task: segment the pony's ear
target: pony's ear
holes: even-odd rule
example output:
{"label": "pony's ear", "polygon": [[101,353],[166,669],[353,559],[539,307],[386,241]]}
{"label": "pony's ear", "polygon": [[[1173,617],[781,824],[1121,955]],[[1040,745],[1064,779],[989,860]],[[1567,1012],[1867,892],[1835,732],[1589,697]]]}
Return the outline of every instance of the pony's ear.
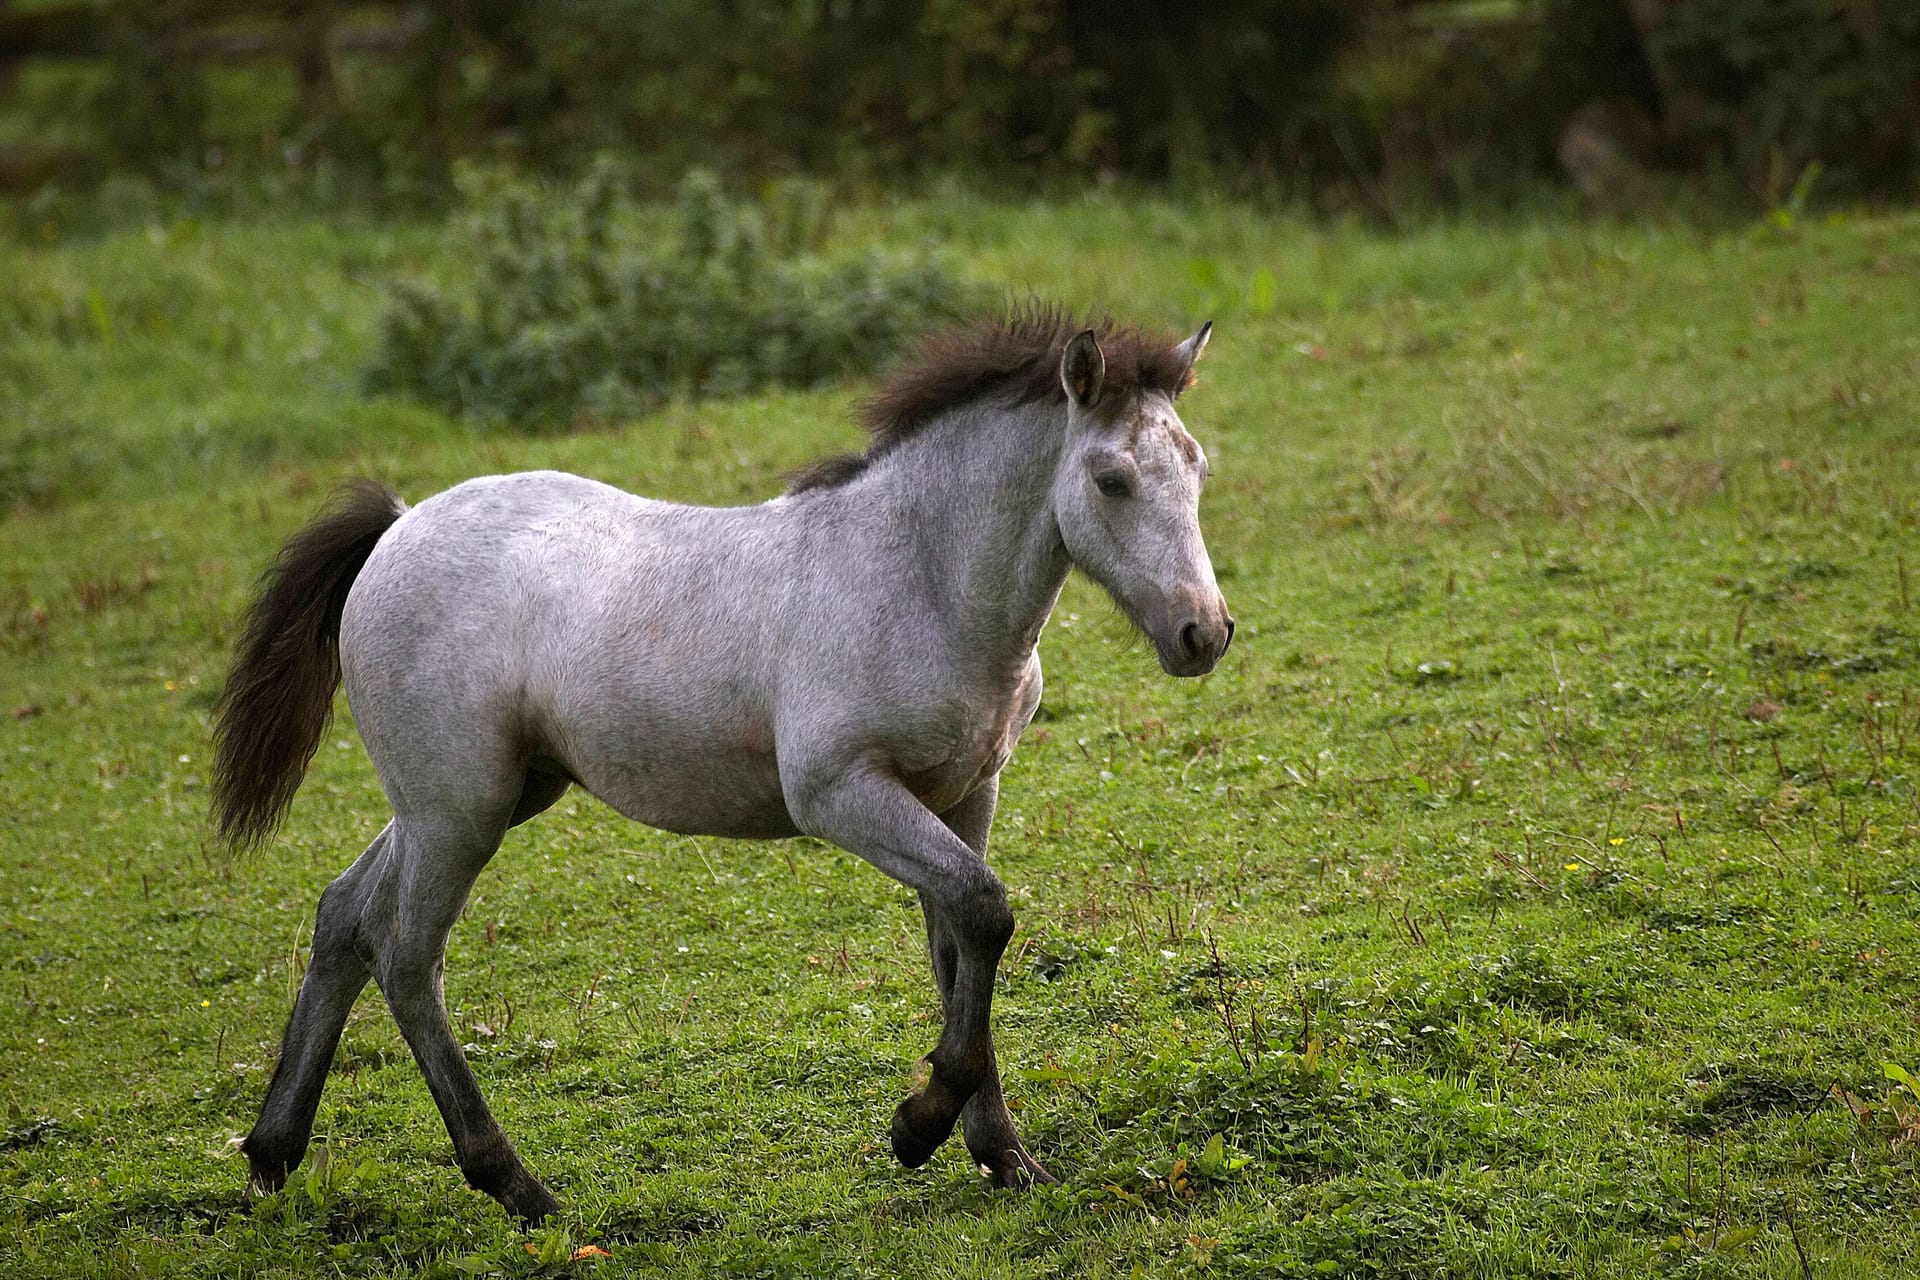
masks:
{"label": "pony's ear", "polygon": [[1174,350],[1181,372],[1176,384],[1178,391],[1183,391],[1192,385],[1195,380],[1194,368],[1206,348],[1212,327],[1211,320],[1203,323],[1199,330]]}
{"label": "pony's ear", "polygon": [[1090,328],[1081,331],[1070,340],[1063,353],[1060,372],[1062,385],[1077,408],[1085,410],[1096,401],[1100,392],[1105,372],[1105,360],[1094,331]]}

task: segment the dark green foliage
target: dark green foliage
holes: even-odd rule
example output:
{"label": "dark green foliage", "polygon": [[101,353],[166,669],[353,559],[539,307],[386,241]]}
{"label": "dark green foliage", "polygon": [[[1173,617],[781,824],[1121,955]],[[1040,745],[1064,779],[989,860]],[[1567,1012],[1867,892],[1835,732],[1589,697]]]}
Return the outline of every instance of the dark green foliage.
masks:
{"label": "dark green foliage", "polygon": [[806,387],[877,364],[895,353],[904,338],[963,309],[968,293],[934,254],[876,249],[834,258],[809,250],[821,229],[819,206],[806,187],[788,187],[773,216],[727,195],[712,176],[698,173],[683,181],[671,210],[634,206],[609,168],[602,166],[573,190],[555,195],[513,186],[479,203],[467,226],[474,261],[471,275],[455,288],[405,281],[392,286],[367,380],[373,389],[408,392],[466,414],[553,426],[635,412],[675,394],[736,395],[767,386]]}
{"label": "dark green foliage", "polygon": [[1824,0],[1695,0],[1672,6],[1667,26],[1649,35],[1650,51],[1658,64],[1672,68],[1678,102],[1668,107],[1683,141],[1783,197],[1807,165],[1817,162],[1842,171],[1859,187],[1891,191],[1920,153],[1920,7],[1903,2],[1834,4]]}
{"label": "dark green foliage", "polygon": [[1075,114],[1076,131],[1095,146],[1084,148],[1085,157],[1132,172],[1182,177],[1213,166],[1248,166],[1271,173],[1285,169],[1325,97],[1338,60],[1376,4],[1320,0],[1244,0],[1204,5],[1173,3],[1116,5],[1090,0],[1066,0],[1060,16],[1086,93]]}
{"label": "dark green foliage", "polygon": [[544,159],[628,143],[672,163],[702,162],[721,151],[744,163],[911,172],[958,166],[1002,172],[1112,167],[1153,177],[1216,164],[1270,163],[1317,99],[1320,84],[1369,7],[1332,0],[1240,0],[1204,6],[1162,2],[1113,5],[1091,0],[885,0],[829,5],[779,0],[559,0],[541,5],[475,4],[455,36],[476,70],[457,105],[463,126]]}
{"label": "dark green foliage", "polygon": [[1329,84],[1327,99],[1292,156],[1296,180],[1324,204],[1355,207],[1379,219],[1391,220],[1420,205],[1494,205],[1533,189],[1553,165],[1553,139],[1572,102],[1557,114],[1536,108],[1544,64],[1537,24],[1509,20],[1448,22],[1437,32],[1399,19],[1372,23]]}
{"label": "dark green foliage", "polygon": [[1769,202],[1784,202],[1808,169],[1844,194],[1898,195],[1909,190],[1920,151],[1920,8],[1903,0],[1659,0],[1636,7],[1622,1],[1544,0],[1541,17],[1547,101],[1564,115],[1583,95],[1628,97],[1642,106],[1657,125],[1664,160],[1679,167],[1729,174]]}
{"label": "dark green foliage", "polygon": [[[1898,196],[1910,191],[1920,153],[1920,8],[1907,0],[1230,0],[1212,5],[1086,0],[723,0],[553,0],[537,5],[488,0],[418,7],[409,37],[380,52],[338,51],[299,70],[290,58],[235,65],[181,55],[244,5],[204,0],[88,10],[95,59],[40,63],[0,105],[0,132],[72,145],[64,180],[132,168],[184,189],[222,185],[233,170],[280,173],[402,204],[444,193],[456,160],[481,154],[551,173],[575,172],[608,147],[643,156],[667,173],[698,164],[749,173],[809,172],[892,178],[962,171],[1029,185],[1118,174],[1153,181],[1225,180],[1392,222],[1425,205],[1514,204],[1560,174],[1559,145],[1571,124],[1596,107],[1636,164],[1731,182],[1771,205],[1819,194]],[[285,23],[253,14],[255,35]]]}
{"label": "dark green foliage", "polygon": [[373,174],[400,188],[440,185],[460,155],[512,156],[544,169],[575,169],[607,146],[638,150],[668,169],[718,162],[739,169],[918,173],[959,168],[1036,177],[1114,169],[1154,178],[1226,168],[1276,167],[1320,102],[1326,78],[1376,0],[1239,0],[1203,6],[1158,2],[1116,6],[1085,0],[876,0],[830,5],[784,0],[556,0],[536,5],[491,1],[423,6],[411,39],[382,53],[336,52],[303,84],[287,61],[239,68],[180,56],[209,30],[242,15],[257,32],[277,30],[278,18],[214,0],[168,0],[165,4],[113,6],[80,24],[112,53],[99,64],[55,72],[59,94],[37,93],[22,109],[36,126],[57,115],[104,161],[182,178],[195,166],[241,160]]}

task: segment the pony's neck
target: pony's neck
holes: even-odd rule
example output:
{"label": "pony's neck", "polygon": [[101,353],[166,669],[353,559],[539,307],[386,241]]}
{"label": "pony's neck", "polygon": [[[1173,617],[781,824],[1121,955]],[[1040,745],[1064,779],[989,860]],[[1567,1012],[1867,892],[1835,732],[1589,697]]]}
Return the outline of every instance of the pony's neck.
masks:
{"label": "pony's neck", "polygon": [[970,654],[1011,675],[1023,669],[1064,583],[1070,564],[1052,509],[1052,484],[1064,441],[1065,415],[1051,405],[1006,407],[974,405],[958,410],[890,450],[874,479],[889,486],[892,503],[909,515],[919,566]]}

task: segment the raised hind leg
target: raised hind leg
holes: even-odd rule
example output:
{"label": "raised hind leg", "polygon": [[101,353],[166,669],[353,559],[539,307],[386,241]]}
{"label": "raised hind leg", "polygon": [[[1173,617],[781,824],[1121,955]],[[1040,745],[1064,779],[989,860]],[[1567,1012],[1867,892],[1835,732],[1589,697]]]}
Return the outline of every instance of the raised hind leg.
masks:
{"label": "raised hind leg", "polygon": [[[997,1066],[997,1054],[989,1054],[987,1074],[962,1111],[962,1128],[967,1149],[975,1163],[988,1170],[997,1186],[1010,1187],[1058,1181],[1029,1154],[1019,1136],[1003,1094]],[[924,893],[921,897],[931,960],[944,1014],[950,1004],[959,961],[959,943],[936,903]],[[983,785],[958,806],[941,815],[942,821],[984,860],[997,799],[998,777]]]}
{"label": "raised hind leg", "polygon": [[489,1109],[448,1021],[443,992],[445,942],[476,877],[497,848],[507,820],[476,822],[466,816],[408,815],[395,821],[395,870],[373,973],[421,1069],[452,1140],[460,1168],[469,1185],[496,1198],[511,1215],[535,1224],[559,1207],[556,1199],[526,1168]]}
{"label": "raised hind leg", "polygon": [[261,1192],[275,1191],[304,1157],[329,1068],[350,1009],[371,974],[369,953],[359,935],[360,921],[391,844],[391,825],[377,836],[366,851],[323,892],[316,917],[309,964],[283,1037],[282,1047],[260,1115],[242,1146],[248,1158],[252,1185]]}

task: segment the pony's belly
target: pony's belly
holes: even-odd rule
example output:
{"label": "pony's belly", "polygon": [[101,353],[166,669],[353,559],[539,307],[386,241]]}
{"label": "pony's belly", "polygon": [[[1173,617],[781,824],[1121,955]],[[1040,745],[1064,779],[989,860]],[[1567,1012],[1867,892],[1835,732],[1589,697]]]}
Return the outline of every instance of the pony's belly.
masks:
{"label": "pony's belly", "polygon": [[651,755],[602,765],[578,775],[588,791],[630,820],[679,834],[747,838],[781,838],[799,834],[786,807],[778,775],[770,757],[764,762],[752,756],[721,753],[701,756],[681,755],[675,758]]}

